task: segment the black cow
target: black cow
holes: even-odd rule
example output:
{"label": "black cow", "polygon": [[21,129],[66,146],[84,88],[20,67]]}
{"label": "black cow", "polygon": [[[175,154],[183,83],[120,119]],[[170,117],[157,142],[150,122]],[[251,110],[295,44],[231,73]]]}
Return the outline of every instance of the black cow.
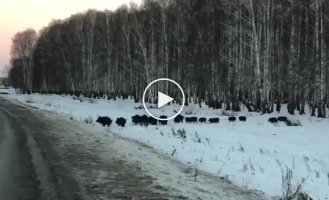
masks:
{"label": "black cow", "polygon": [[112,122],[111,118],[110,118],[106,116],[101,116],[95,121],[103,125],[104,126],[108,125],[107,126],[109,127],[110,126]]}
{"label": "black cow", "polygon": [[142,122],[142,117],[139,115],[135,115],[130,118],[132,118],[132,122],[136,125],[143,123]]}
{"label": "black cow", "polygon": [[236,121],[236,117],[230,117],[228,118],[229,122],[235,122]]}
{"label": "black cow", "polygon": [[288,120],[288,118],[284,116],[279,116],[277,119],[278,121],[283,122],[287,122]]}
{"label": "black cow", "polygon": [[158,121],[158,120],[150,116],[148,118],[148,123],[151,125],[157,125]]}
{"label": "black cow", "polygon": [[184,117],[182,115],[178,115],[174,118],[174,122],[177,123],[182,123],[184,121]]}
{"label": "black cow", "polygon": [[244,122],[248,119],[244,116],[239,116],[239,121],[242,121]]}
{"label": "black cow", "polygon": [[191,117],[186,117],[185,119],[186,123],[191,123],[192,121],[191,122]]}
{"label": "black cow", "polygon": [[219,118],[209,118],[209,122],[212,123],[219,123]]}
{"label": "black cow", "polygon": [[116,123],[118,126],[125,127],[126,121],[126,119],[121,117],[120,117],[116,119]]}
{"label": "black cow", "polygon": [[195,123],[199,120],[198,119],[197,117],[191,117],[191,122]]}
{"label": "black cow", "polygon": [[202,118],[199,118],[199,122],[202,123],[204,123],[208,120],[204,117],[200,117]]}
{"label": "black cow", "polygon": [[[167,120],[161,120],[158,122],[162,125],[167,125]],[[160,119],[167,119],[167,116],[163,115],[162,116],[161,114]]]}
{"label": "black cow", "polygon": [[148,125],[149,120],[148,122],[149,118],[147,115],[143,115],[141,118],[141,125],[148,126]]}
{"label": "black cow", "polygon": [[274,117],[270,117],[268,120],[268,122],[273,123],[277,123],[278,122],[277,118]]}

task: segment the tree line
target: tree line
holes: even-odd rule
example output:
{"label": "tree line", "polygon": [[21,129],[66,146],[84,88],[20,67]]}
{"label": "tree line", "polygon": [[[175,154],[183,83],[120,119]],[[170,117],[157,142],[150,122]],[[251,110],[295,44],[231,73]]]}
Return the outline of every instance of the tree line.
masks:
{"label": "tree line", "polygon": [[[133,4],[121,7],[115,11],[103,11],[91,10],[73,15],[65,20],[55,20],[38,33],[30,29],[16,34],[13,38],[11,68],[9,77],[13,86],[28,91],[47,93],[72,93],[90,96],[133,96],[136,101],[140,101],[144,89],[152,80],[165,77],[176,80],[183,88],[189,100],[195,102],[205,102],[211,107],[239,110],[241,103],[247,105],[248,109],[271,113],[275,109],[279,110],[282,103],[288,103],[288,111],[293,114],[297,110],[303,115],[305,104],[309,104],[313,115],[325,117],[325,109],[328,105],[329,79],[328,73],[329,19],[329,5],[323,0],[145,0],[141,6]],[[170,85],[164,83],[160,88],[168,94],[175,96],[177,91]]]}

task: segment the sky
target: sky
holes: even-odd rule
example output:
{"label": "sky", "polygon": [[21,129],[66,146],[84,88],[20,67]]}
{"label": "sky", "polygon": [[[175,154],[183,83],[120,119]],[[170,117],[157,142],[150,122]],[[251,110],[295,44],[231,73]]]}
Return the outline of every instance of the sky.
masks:
{"label": "sky", "polygon": [[73,14],[91,9],[104,10],[114,10],[123,4],[128,4],[132,1],[138,3],[142,0],[0,0],[0,77],[4,66],[9,64],[11,40],[15,33],[22,31],[28,28],[32,28],[38,31],[43,27],[47,26],[53,19],[64,19]]}

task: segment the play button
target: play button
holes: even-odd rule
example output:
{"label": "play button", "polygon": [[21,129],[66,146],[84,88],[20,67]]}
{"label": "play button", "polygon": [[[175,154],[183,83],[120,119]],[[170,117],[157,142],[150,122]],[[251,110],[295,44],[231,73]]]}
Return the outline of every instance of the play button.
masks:
{"label": "play button", "polygon": [[167,95],[163,94],[163,93],[158,91],[158,108],[160,108],[174,100],[174,99]]}
{"label": "play button", "polygon": [[[174,118],[179,115],[182,111],[185,104],[185,96],[181,86],[176,82],[170,79],[165,78],[161,78],[153,81],[145,88],[142,99],[143,104],[144,108],[148,115],[158,120],[163,121],[169,120]],[[154,105],[149,105],[151,112],[146,105],[146,98],[150,104],[155,103],[157,99],[157,107],[152,106]],[[165,106],[169,103],[174,101],[180,103],[181,105],[174,104],[171,106]],[[173,94],[174,97],[169,96],[169,94]],[[157,93],[157,97],[153,96]],[[163,118],[164,115],[168,118]]]}

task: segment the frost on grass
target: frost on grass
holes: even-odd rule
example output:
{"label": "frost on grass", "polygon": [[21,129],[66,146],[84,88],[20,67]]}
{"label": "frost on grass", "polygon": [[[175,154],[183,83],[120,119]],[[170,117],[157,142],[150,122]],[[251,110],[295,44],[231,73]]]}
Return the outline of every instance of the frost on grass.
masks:
{"label": "frost on grass", "polygon": [[[179,129],[175,130],[173,127],[171,130],[172,134],[174,137],[182,139],[185,143],[186,142],[186,138],[187,138],[185,129]],[[160,133],[162,133],[161,130]]]}
{"label": "frost on grass", "polygon": [[282,198],[281,196],[280,200],[311,200],[311,197],[310,199],[309,195],[302,191],[304,183],[305,183],[306,179],[304,178],[303,178],[301,183],[293,184],[293,172],[291,169],[287,168],[286,169],[286,170],[282,172]]}

